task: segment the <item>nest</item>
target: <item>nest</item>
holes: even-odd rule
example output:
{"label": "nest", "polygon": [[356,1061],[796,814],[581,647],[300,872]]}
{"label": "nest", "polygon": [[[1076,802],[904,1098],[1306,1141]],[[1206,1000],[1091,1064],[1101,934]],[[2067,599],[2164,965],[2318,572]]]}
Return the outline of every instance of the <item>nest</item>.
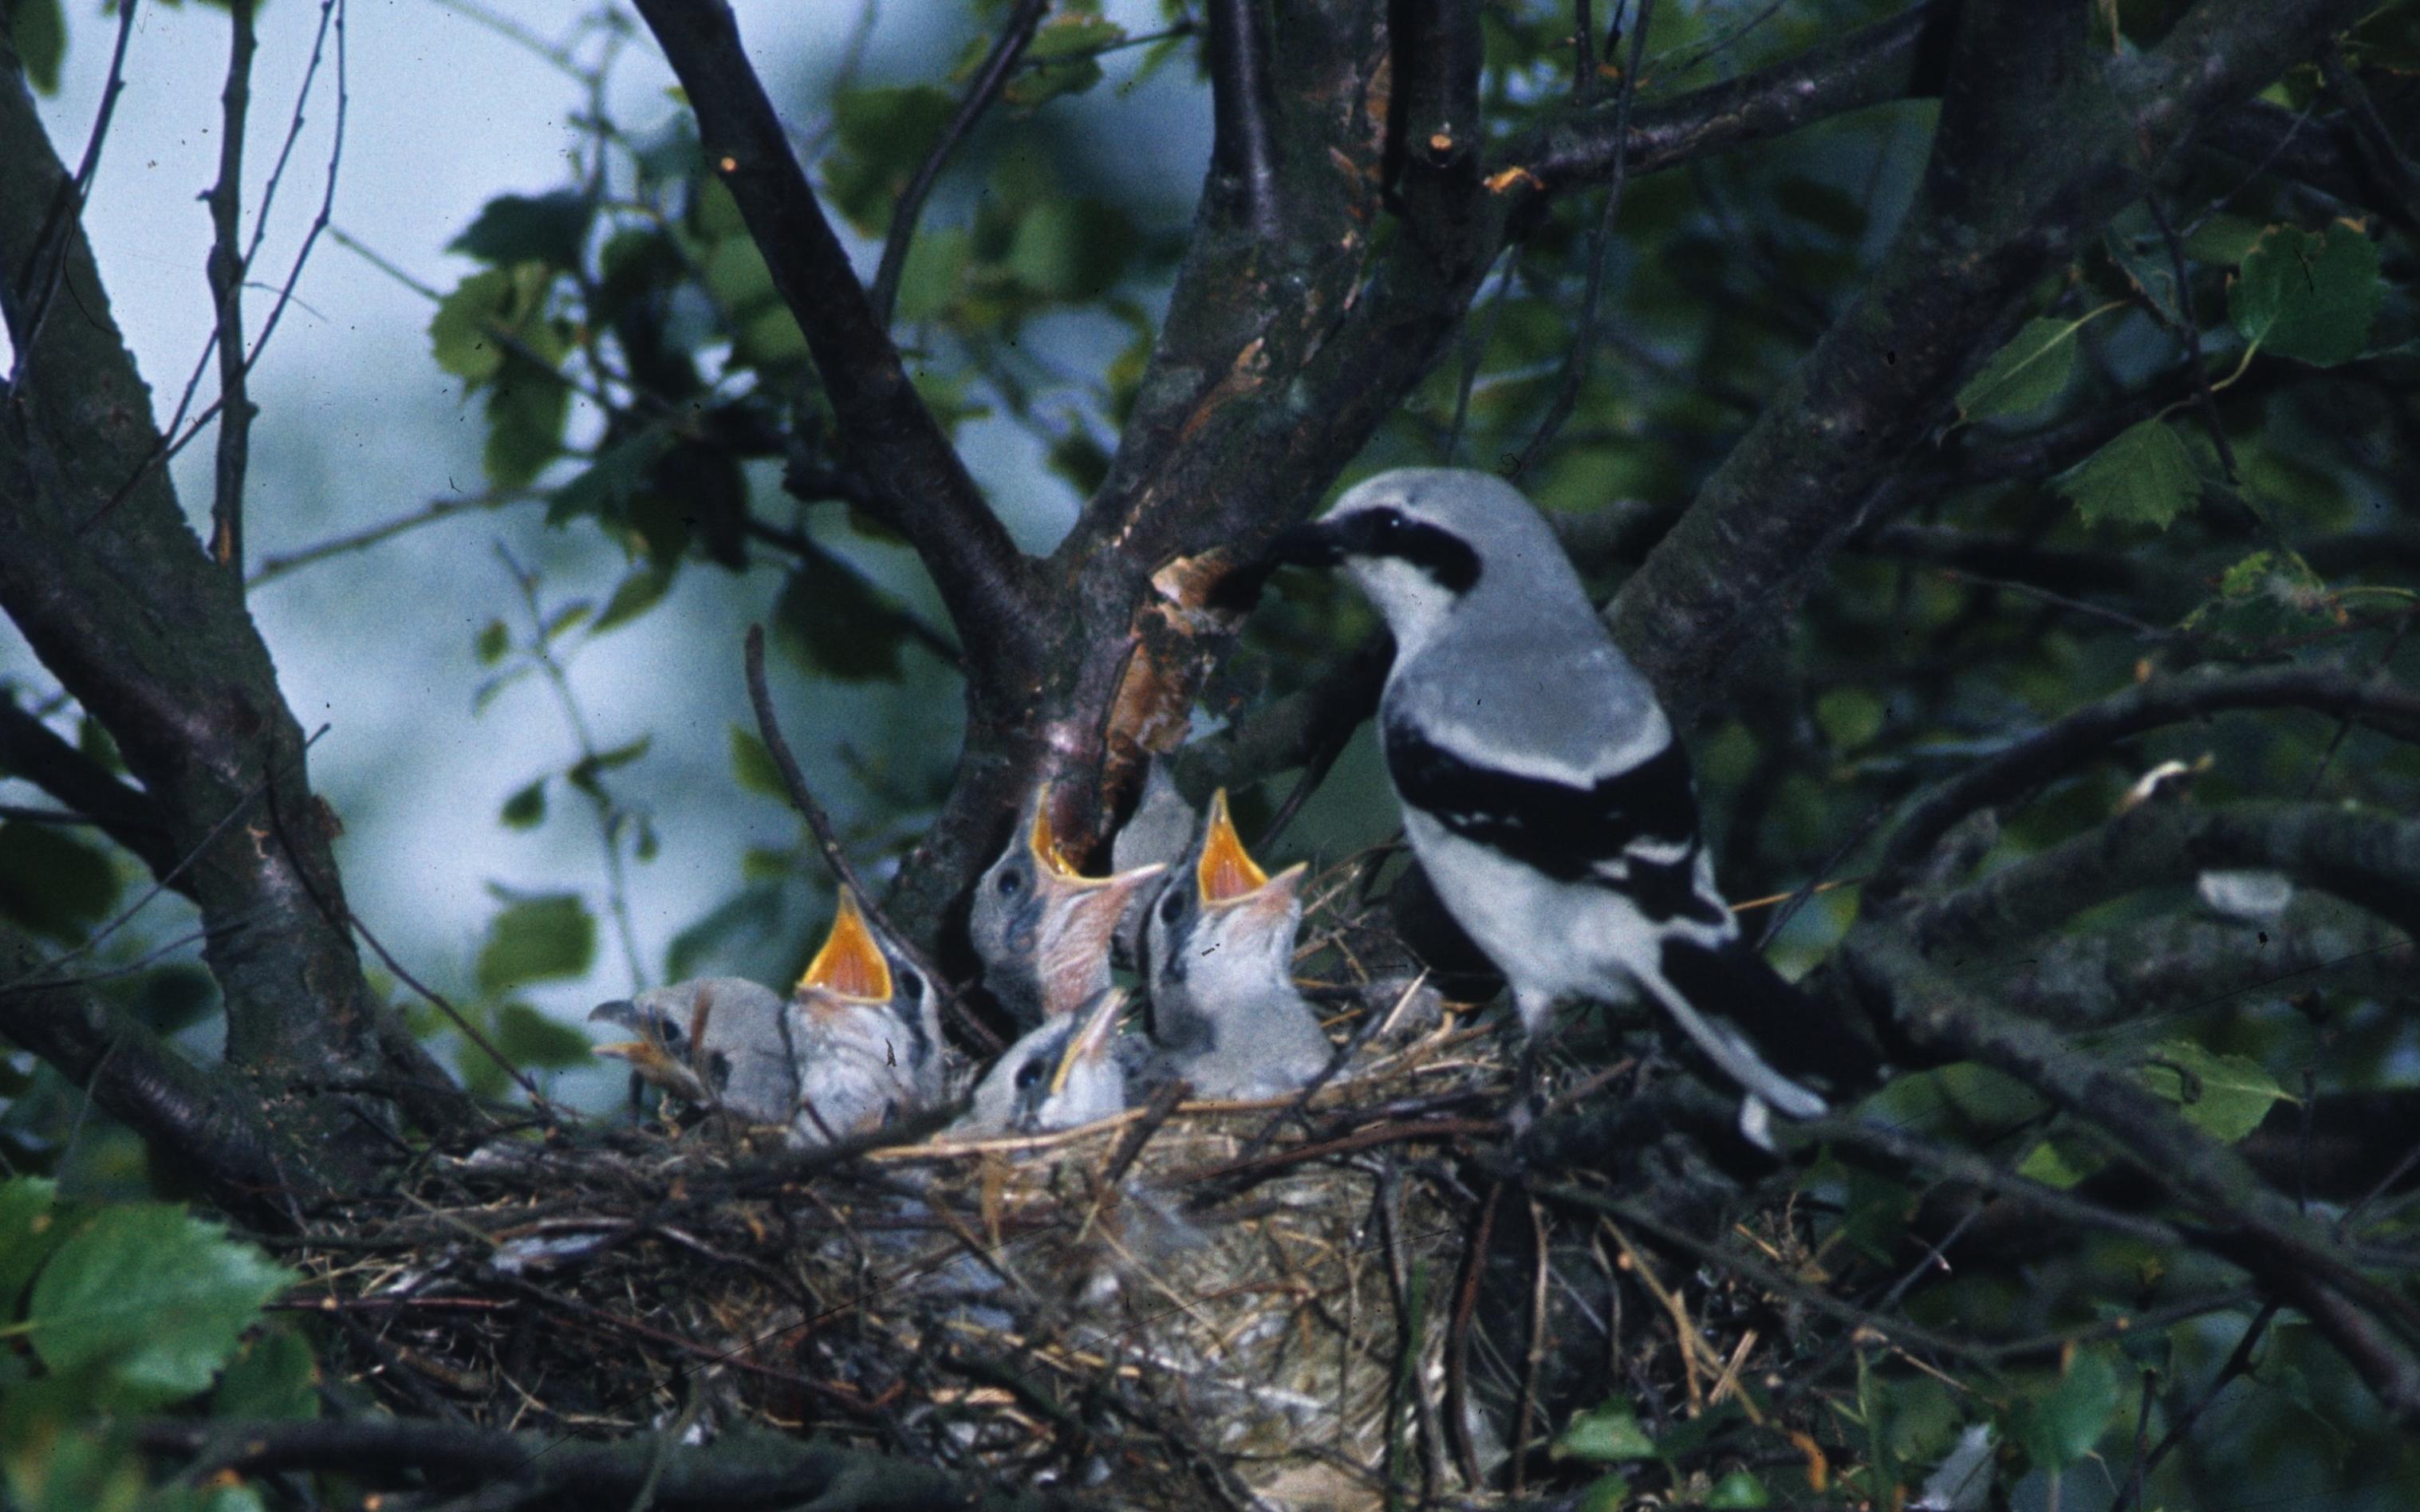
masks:
{"label": "nest", "polygon": [[[1076,1131],[975,1141],[908,1129],[836,1149],[793,1151],[708,1121],[685,1131],[565,1126],[424,1163],[411,1182],[322,1217],[300,1243],[358,1377],[403,1412],[568,1434],[668,1433],[692,1443],[748,1422],[908,1456],[995,1483],[1089,1489],[1119,1506],[1376,1507],[1404,1489],[1482,1501],[1511,1452],[1559,1426],[1536,1390],[1542,1364],[1560,1347],[1593,1355],[1590,1406],[1618,1383],[1697,1411],[1736,1382],[1758,1341],[1751,1322],[1722,1337],[1686,1273],[1669,1286],[1621,1232],[1553,1235],[1467,1160],[1498,1144],[1511,1075],[1499,1036],[1448,1011],[1406,1027],[1414,991],[1372,991],[1367,919],[1344,885],[1328,888],[1310,950],[1340,963],[1353,1006],[1333,1027],[1368,1042],[1341,1075],[1303,1096],[1256,1104],[1161,1102]],[[1622,1296],[1646,1279],[1680,1321],[1622,1339]]]}

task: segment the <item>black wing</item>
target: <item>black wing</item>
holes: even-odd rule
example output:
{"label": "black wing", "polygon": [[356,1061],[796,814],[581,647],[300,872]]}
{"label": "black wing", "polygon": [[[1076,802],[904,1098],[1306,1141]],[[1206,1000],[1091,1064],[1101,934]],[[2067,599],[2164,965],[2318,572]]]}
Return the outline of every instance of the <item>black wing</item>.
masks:
{"label": "black wing", "polygon": [[[1400,797],[1458,835],[1506,854],[1559,881],[1606,887],[1630,896],[1649,918],[1659,921],[1683,916],[1709,924],[1722,920],[1721,905],[1697,891],[1698,816],[1685,752],[1675,740],[1650,760],[1585,786],[1504,771],[1477,764],[1432,741],[1403,718],[1389,718],[1383,728],[1384,755]],[[1641,841],[1652,842],[1660,854],[1650,857],[1631,848]]]}

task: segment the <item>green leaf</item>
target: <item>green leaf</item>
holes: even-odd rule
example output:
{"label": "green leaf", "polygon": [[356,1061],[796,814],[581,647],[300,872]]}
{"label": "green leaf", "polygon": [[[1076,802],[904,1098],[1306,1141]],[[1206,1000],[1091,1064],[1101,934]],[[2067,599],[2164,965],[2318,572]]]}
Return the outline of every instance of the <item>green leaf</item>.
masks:
{"label": "green leaf", "polygon": [[2164,529],[2180,513],[2198,503],[2200,480],[2183,440],[2163,421],[2153,419],[2135,424],[2083,461],[2053,480],[2053,486],[2074,504],[2087,526],[2108,523],[2146,524]]}
{"label": "green leaf", "polygon": [[106,855],[74,838],[63,825],[0,820],[0,915],[34,931],[62,940],[76,938],[107,917],[119,890],[116,872]]}
{"label": "green leaf", "polygon": [[2063,1128],[2055,1131],[2035,1147],[2019,1168],[2018,1175],[2062,1190],[2070,1189],[2107,1165],[2109,1157],[2099,1144],[2071,1130]]}
{"label": "green leaf", "polygon": [[561,270],[577,269],[595,204],[584,193],[566,190],[537,196],[504,194],[489,201],[471,225],[446,248],[493,265],[507,266],[532,260]]}
{"label": "green leaf", "polygon": [[618,523],[627,521],[631,501],[646,489],[653,466],[674,445],[671,436],[660,427],[650,425],[611,445],[583,471],[550,493],[545,523],[558,527],[581,516],[593,516]]}
{"label": "green leaf", "polygon": [[2264,350],[2322,367],[2339,364],[2359,356],[2382,300],[2380,253],[2375,243],[2358,228],[2338,222],[2316,236],[2288,225],[2271,226],[2248,253],[2227,288],[2229,316],[2239,333]]}
{"label": "green leaf", "polygon": [[510,795],[502,806],[499,818],[507,827],[525,830],[535,827],[543,821],[546,810],[546,777],[540,777]]}
{"label": "green leaf", "polygon": [[6,18],[13,35],[13,42],[28,81],[37,92],[46,97],[57,94],[60,69],[67,45],[67,34],[60,0],[8,0]]}
{"label": "green leaf", "polygon": [[1634,1410],[1624,1402],[1609,1401],[1600,1407],[1575,1414],[1554,1442],[1549,1455],[1556,1459],[1575,1458],[1596,1463],[1610,1463],[1652,1458],[1657,1453],[1655,1443],[1637,1422]]}
{"label": "green leaf", "polygon": [[66,1217],[55,1206],[55,1183],[48,1179],[25,1176],[0,1182],[0,1324],[17,1317],[16,1302],[50,1253],[71,1230]]}
{"label": "green leaf", "polygon": [[1735,1470],[1722,1476],[1708,1492],[1701,1504],[1711,1512],[1745,1512],[1748,1509],[1763,1508],[1771,1504],[1771,1499],[1761,1480],[1745,1470]]}
{"label": "green leaf", "polygon": [[886,600],[839,559],[819,553],[803,561],[791,574],[773,609],[776,642],[792,656],[844,682],[896,677],[900,671],[900,649],[904,635],[897,614]]}
{"label": "green leaf", "polygon": [[745,320],[735,334],[733,351],[735,363],[761,368],[777,367],[801,361],[810,349],[799,325],[785,306],[775,303]]}
{"label": "green leaf", "polygon": [[508,629],[500,619],[491,619],[478,633],[474,644],[477,656],[482,665],[493,665],[504,656],[510,645]]}
{"label": "green leaf", "polygon": [[952,228],[922,234],[911,243],[900,275],[894,313],[898,321],[911,323],[939,316],[955,301],[971,257],[970,239],[965,229]]}
{"label": "green leaf", "polygon": [[2025,413],[2055,400],[2066,386],[2073,371],[2080,331],[2086,320],[2031,319],[1960,391],[1956,402],[1961,418],[1971,421]]}
{"label": "green leaf", "polygon": [[1631,1486],[1626,1476],[1618,1472],[1610,1472],[1597,1478],[1582,1491],[1575,1508],[1575,1512],[1621,1512],[1631,1502]]}
{"label": "green leaf", "polygon": [[764,741],[755,733],[733,723],[729,728],[730,759],[736,779],[742,790],[787,801],[787,790],[775,761]]}
{"label": "green leaf", "polygon": [[93,1366],[103,1370],[113,1401],[130,1407],[159,1406],[206,1390],[264,1304],[299,1279],[251,1245],[230,1241],[222,1230],[165,1203],[105,1207],[54,1252],[33,1286],[27,1319],[33,1346],[50,1371],[64,1375]]}
{"label": "green leaf", "polygon": [[569,410],[570,388],[558,373],[516,357],[504,363],[489,395],[487,409],[489,433],[483,457],[485,472],[498,489],[525,487],[561,454],[564,431]]}
{"label": "green leaf", "polygon": [[2110,1350],[2085,1349],[2073,1351],[2063,1376],[2042,1396],[2019,1404],[2009,1416],[2009,1437],[2019,1444],[2036,1469],[2060,1470],[2089,1454],[2110,1426],[2121,1399],[2119,1375]]}
{"label": "green leaf", "polygon": [[2273,640],[2342,625],[2346,612],[2324,580],[2296,553],[2265,549],[2252,553],[2229,567],[2222,577],[2218,596],[2195,609],[2183,623],[2186,630],[2211,638],[2222,649],[2255,650]]}
{"label": "green leaf", "polygon": [[1050,299],[1080,301],[1099,297],[1116,284],[1140,239],[1133,224],[1124,212],[1101,200],[1086,197],[1047,199],[1033,206],[1019,221],[1005,261],[1021,283]]}
{"label": "green leaf", "polygon": [[318,1371],[309,1344],[295,1328],[282,1325],[262,1329],[242,1345],[223,1374],[211,1399],[211,1416],[245,1420],[266,1419],[284,1420],[312,1419],[319,1415]]}
{"label": "green leaf", "polygon": [[555,275],[541,263],[530,262],[508,269],[490,269],[469,276],[441,301],[429,327],[435,359],[441,368],[463,378],[472,388],[497,377],[509,354],[505,339],[530,348],[547,363],[559,362],[566,345],[540,317]]}
{"label": "green leaf", "polygon": [[835,142],[822,167],[829,200],[861,231],[873,235],[887,223],[892,205],[932,147],[957,104],[954,95],[936,86],[882,86],[839,91],[831,100]]}
{"label": "green leaf", "polygon": [[2195,1042],[2182,1039],[2163,1041],[2147,1052],[2135,1076],[2157,1096],[2179,1104],[2187,1122],[2226,1145],[2240,1141],[2259,1125],[2275,1103],[2288,1096],[2259,1062],[2241,1055],[2219,1055]]}
{"label": "green leaf", "polygon": [[593,633],[601,633],[642,616],[664,597],[675,577],[676,564],[647,563],[632,569],[616,587],[593,626]]}
{"label": "green leaf", "polygon": [[494,918],[475,965],[480,990],[492,995],[531,981],[581,976],[590,968],[596,947],[596,922],[582,898],[573,892],[523,898],[509,904]]}
{"label": "green leaf", "polygon": [[504,1057],[520,1067],[560,1068],[588,1063],[590,1057],[589,1037],[568,1026],[554,1022],[525,1002],[512,1001],[502,1004],[496,1014],[494,1038]]}
{"label": "green leaf", "polygon": [[1016,74],[1003,91],[1003,97],[1014,106],[1031,110],[1057,97],[1089,91],[1104,75],[1094,54],[1125,39],[1125,28],[1112,22],[1066,13],[1037,30]]}
{"label": "green leaf", "polygon": [[593,796],[602,796],[600,779],[606,773],[634,763],[645,755],[652,744],[652,733],[647,733],[623,745],[583,758],[566,771],[566,780]]}
{"label": "green leaf", "polygon": [[768,265],[752,239],[744,234],[721,241],[706,255],[702,270],[705,285],[711,296],[727,310],[741,315],[780,300]]}

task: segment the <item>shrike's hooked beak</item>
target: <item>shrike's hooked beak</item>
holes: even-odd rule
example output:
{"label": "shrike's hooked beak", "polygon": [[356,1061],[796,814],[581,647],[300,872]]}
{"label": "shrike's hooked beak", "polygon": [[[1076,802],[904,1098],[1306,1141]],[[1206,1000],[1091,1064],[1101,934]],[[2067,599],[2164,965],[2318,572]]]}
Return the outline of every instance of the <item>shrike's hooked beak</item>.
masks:
{"label": "shrike's hooked beak", "polygon": [[837,996],[861,1001],[888,1004],[893,994],[892,969],[852,894],[845,886],[840,889],[837,911],[829,935],[798,983],[796,991],[801,994],[812,987]]}
{"label": "shrike's hooked beak", "polygon": [[1331,567],[1341,563],[1344,556],[1343,544],[1334,527],[1324,521],[1313,520],[1290,527],[1272,540],[1263,561],[1267,566],[1291,565]]}

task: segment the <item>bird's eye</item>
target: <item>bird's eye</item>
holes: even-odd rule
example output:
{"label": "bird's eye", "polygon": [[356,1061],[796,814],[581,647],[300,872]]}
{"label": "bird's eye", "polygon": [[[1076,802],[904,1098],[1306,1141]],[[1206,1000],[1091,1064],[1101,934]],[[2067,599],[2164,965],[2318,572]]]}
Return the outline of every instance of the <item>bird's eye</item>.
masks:
{"label": "bird's eye", "polygon": [[902,967],[898,975],[899,985],[909,995],[920,995],[923,990],[923,981],[920,974],[911,968]]}
{"label": "bird's eye", "polygon": [[1161,921],[1173,924],[1184,911],[1184,899],[1180,891],[1172,889],[1160,904],[1158,910]]}
{"label": "bird's eye", "polygon": [[1391,509],[1381,509],[1373,515],[1373,525],[1378,532],[1386,535],[1392,535],[1400,532],[1405,523],[1404,517],[1398,511]]}
{"label": "bird's eye", "polygon": [[1024,887],[1024,879],[1020,870],[1013,869],[1001,872],[996,884],[997,891],[1004,897],[1015,897]]}
{"label": "bird's eye", "polygon": [[1029,1090],[1040,1084],[1045,1071],[1045,1061],[1039,1057],[1029,1060],[1017,1070],[1014,1077],[1015,1085],[1020,1089]]}

